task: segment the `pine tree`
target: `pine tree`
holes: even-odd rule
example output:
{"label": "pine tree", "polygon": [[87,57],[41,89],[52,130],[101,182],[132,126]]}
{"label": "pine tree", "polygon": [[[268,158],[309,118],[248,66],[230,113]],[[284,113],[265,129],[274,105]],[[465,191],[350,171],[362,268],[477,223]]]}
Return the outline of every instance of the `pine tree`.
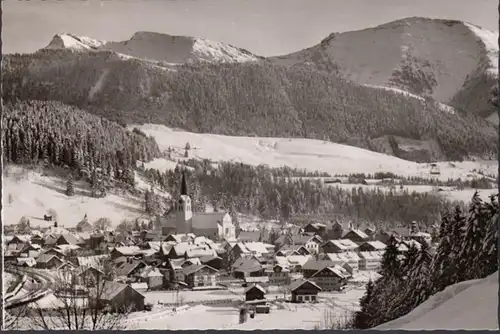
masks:
{"label": "pine tree", "polygon": [[366,329],[370,328],[370,321],[372,318],[372,316],[370,308],[373,296],[374,284],[372,280],[370,279],[367,284],[365,293],[360,300],[360,310],[355,313],[354,318],[354,322],[353,326],[357,329]]}
{"label": "pine tree", "polygon": [[66,195],[69,196],[74,196],[74,192],[73,179],[71,175],[70,175],[68,180],[66,184]]}

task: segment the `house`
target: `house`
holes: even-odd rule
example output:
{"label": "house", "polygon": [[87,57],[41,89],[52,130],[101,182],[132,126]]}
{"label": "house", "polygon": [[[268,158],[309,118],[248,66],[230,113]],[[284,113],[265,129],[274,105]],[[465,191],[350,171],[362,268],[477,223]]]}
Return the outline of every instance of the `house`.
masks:
{"label": "house", "polygon": [[57,239],[55,242],[55,245],[78,245],[79,241],[74,235],[67,233],[69,234],[61,234]]}
{"label": "house", "polygon": [[99,301],[105,305],[110,306],[111,310],[117,310],[115,311],[123,310],[140,311],[144,310],[145,299],[144,295],[143,295],[131,287],[130,285],[112,281],[103,281],[103,289],[97,289],[102,291],[101,295],[97,297]]}
{"label": "house", "polygon": [[304,232],[310,234],[315,235],[319,235],[320,237],[324,237],[326,234],[326,230],[327,226],[325,224],[319,223],[308,223],[303,229]]}
{"label": "house", "polygon": [[277,243],[281,245],[291,245],[293,246],[298,245],[302,245],[312,254],[316,254],[319,252],[320,246],[324,241],[317,235],[312,235],[303,234],[301,235],[282,235],[277,239]]}
{"label": "house", "polygon": [[347,263],[352,268],[355,273],[359,270],[359,264],[360,258],[357,252],[345,252],[343,253],[328,253],[324,255],[324,259],[327,260],[331,261],[334,265],[338,265],[341,266]]}
{"label": "house", "polygon": [[19,253],[19,256],[24,257],[32,257],[36,258],[41,252],[41,246],[37,244],[33,244],[30,242],[29,242],[25,244],[24,243],[23,247]]}
{"label": "house", "polygon": [[235,261],[235,262],[231,267],[234,277],[237,278],[243,279],[248,276],[255,277],[264,276],[264,269],[262,265],[258,259],[254,257],[241,257]]}
{"label": "house", "polygon": [[266,300],[265,296],[266,292],[265,289],[258,284],[252,284],[252,285],[245,289],[244,291],[245,297],[245,301],[248,302],[252,302],[252,304],[265,304]]}
{"label": "house", "polygon": [[309,255],[290,255],[286,257],[286,258],[288,262],[291,273],[297,272],[301,272],[302,269],[304,264],[308,262],[312,257]]}
{"label": "house", "polygon": [[284,245],[277,251],[275,255],[278,256],[303,255],[310,255],[310,252],[306,248],[304,245]]}
{"label": "house", "polygon": [[88,221],[87,217],[85,217],[82,221],[78,222],[76,226],[76,231],[79,232],[92,232],[94,228],[93,227]]}
{"label": "house", "polygon": [[57,271],[71,271],[75,269],[76,267],[72,262],[66,261],[68,262],[65,262],[60,266],[57,268]]}
{"label": "house", "polygon": [[359,251],[364,252],[378,251],[382,251],[385,250],[386,246],[387,245],[380,241],[367,241],[359,246]]}
{"label": "house", "polygon": [[149,266],[147,266],[140,275],[142,281],[143,281],[148,284],[147,285],[149,290],[162,288],[164,284],[164,275],[156,268]]}
{"label": "house", "polygon": [[114,259],[120,257],[131,257],[141,255],[143,254],[138,246],[131,246],[127,247],[114,247],[110,254],[111,259]]}
{"label": "house", "polygon": [[193,259],[169,259],[168,264],[167,270],[168,276],[167,280],[171,282],[185,282],[184,272],[184,268],[195,264],[197,265],[201,265],[201,262],[197,259],[191,258]]}
{"label": "house", "polygon": [[98,282],[102,282],[105,278],[105,273],[101,270],[94,267],[88,267],[84,268],[79,268],[80,272],[76,275],[76,280],[77,278],[78,285],[80,285],[88,287],[95,287]]}
{"label": "house", "polygon": [[194,264],[185,268],[184,269],[184,280],[188,287],[192,289],[199,288],[217,288],[218,275],[219,271],[207,265],[202,265]]}
{"label": "house", "polygon": [[398,250],[403,253],[408,251],[411,247],[414,247],[419,250],[420,249],[422,245],[417,241],[412,239],[408,240],[404,240],[400,242],[399,241]]}
{"label": "house", "polygon": [[211,239],[236,239],[236,228],[232,221],[232,217],[226,212],[197,213],[192,211],[192,203],[187,191],[187,185],[186,176],[183,172],[182,176],[180,194],[173,209],[166,217],[159,217],[158,222],[162,227],[162,234],[167,235],[171,233],[193,233],[197,236],[204,236]]}
{"label": "house", "polygon": [[274,245],[267,244],[262,242],[249,242],[243,244],[246,248],[250,254],[258,256],[265,256],[269,255],[273,253],[274,247]]}
{"label": "house", "polygon": [[329,240],[325,243],[321,247],[324,253],[334,253],[349,252],[356,251],[358,248],[358,244],[349,239],[338,239],[336,240]]}
{"label": "house", "polygon": [[192,242],[194,241],[196,237],[195,234],[191,233],[185,233],[183,234],[170,234],[162,241],[169,242],[181,243],[184,242]]}
{"label": "house", "polygon": [[277,264],[272,267],[265,270],[265,274],[269,277],[269,283],[272,285],[289,285],[290,283],[290,270],[286,267],[282,265],[278,264]]}
{"label": "house", "polygon": [[223,262],[222,258],[216,255],[206,255],[208,256],[203,256],[199,258],[201,263],[204,264],[205,264],[215,269],[219,270],[222,268]]}
{"label": "house", "polygon": [[143,261],[130,258],[126,258],[126,261],[122,262],[116,264],[115,270],[117,278],[118,277],[123,277],[132,278],[132,277],[137,275],[138,276],[140,271],[147,266]]}
{"label": "house", "polygon": [[34,244],[38,245],[43,246],[44,242],[44,240],[43,236],[39,234],[36,234],[32,236],[30,242],[32,243],[30,244]]}
{"label": "house", "polygon": [[61,266],[61,265],[65,262],[58,257],[58,256],[51,254],[40,254],[36,259],[36,267],[40,269],[55,269]]}
{"label": "house", "polygon": [[356,266],[356,270],[352,265],[353,264],[345,263],[342,266],[342,267],[349,275],[351,277],[353,276],[355,272],[359,270],[359,262]]}
{"label": "house", "polygon": [[371,252],[359,252],[360,261],[359,262],[359,270],[376,270],[381,267],[380,266],[382,259],[383,255],[383,251],[375,251]]}
{"label": "house", "polygon": [[317,284],[324,291],[338,291],[341,287],[345,285],[348,277],[347,271],[340,266],[332,266],[330,267],[326,267],[320,270],[310,277],[310,280]]}
{"label": "house", "polygon": [[341,238],[344,239],[348,239],[356,243],[360,244],[370,240],[368,239],[370,239],[368,235],[359,229],[351,229]]}
{"label": "house", "polygon": [[308,279],[318,271],[326,267],[334,266],[336,264],[329,260],[317,260],[313,258],[310,258],[302,267],[301,271],[302,273],[304,278]]}
{"label": "house", "polygon": [[291,292],[291,301],[296,303],[299,302],[316,302],[318,293],[322,290],[318,285],[311,281],[307,280],[298,280],[291,283],[289,288]]}

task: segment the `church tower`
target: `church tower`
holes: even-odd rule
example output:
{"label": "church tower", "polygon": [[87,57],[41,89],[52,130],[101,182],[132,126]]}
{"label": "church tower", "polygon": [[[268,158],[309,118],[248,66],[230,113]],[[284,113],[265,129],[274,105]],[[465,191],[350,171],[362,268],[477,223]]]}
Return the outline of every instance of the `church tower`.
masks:
{"label": "church tower", "polygon": [[177,233],[181,234],[186,233],[192,233],[192,205],[191,200],[187,192],[187,183],[185,174],[183,171],[182,175],[180,193],[179,199],[177,200],[176,211],[176,227]]}

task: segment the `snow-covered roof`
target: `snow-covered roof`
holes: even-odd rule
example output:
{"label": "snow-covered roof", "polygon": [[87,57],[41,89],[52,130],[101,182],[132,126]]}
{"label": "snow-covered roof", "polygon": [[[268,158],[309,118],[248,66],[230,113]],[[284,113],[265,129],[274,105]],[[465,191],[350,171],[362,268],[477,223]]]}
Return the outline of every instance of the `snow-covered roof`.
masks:
{"label": "snow-covered roof", "polygon": [[366,243],[373,247],[374,249],[379,250],[384,250],[386,248],[386,244],[383,243],[383,242],[376,240],[378,241],[367,241]]}
{"label": "snow-covered roof", "polygon": [[351,262],[356,262],[360,260],[360,258],[356,252],[346,252],[342,253],[329,253],[325,254],[328,259],[336,263],[341,262],[341,263],[346,262],[350,263]]}
{"label": "snow-covered roof", "polygon": [[329,240],[328,243],[330,243],[336,246],[338,249],[343,250],[353,250],[358,248],[358,246],[356,243],[349,239],[340,239],[336,240]]}
{"label": "snow-covered roof", "polygon": [[265,254],[269,253],[269,246],[274,247],[274,246],[260,242],[249,242],[244,244],[244,245],[251,253],[256,254]]}
{"label": "snow-covered roof", "polygon": [[381,260],[383,256],[383,252],[379,251],[372,251],[370,252],[360,252],[359,254],[360,258],[367,260],[378,261],[380,261]]}

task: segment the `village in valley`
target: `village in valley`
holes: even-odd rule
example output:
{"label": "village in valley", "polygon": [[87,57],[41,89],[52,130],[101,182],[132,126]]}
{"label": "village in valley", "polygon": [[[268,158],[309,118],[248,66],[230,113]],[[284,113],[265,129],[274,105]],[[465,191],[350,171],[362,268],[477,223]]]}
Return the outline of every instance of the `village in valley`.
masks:
{"label": "village in valley", "polygon": [[[237,230],[230,212],[193,212],[186,177],[182,174],[180,194],[173,209],[165,216],[156,218],[160,221],[161,230],[148,230],[146,222],[136,223],[138,229],[119,231],[108,228],[97,230],[86,217],[73,228],[65,228],[48,213],[43,216],[50,226],[42,229],[30,228],[30,234],[16,234],[16,225],[10,234],[6,226],[5,245],[5,270],[12,279],[6,299],[6,309],[29,309],[17,321],[41,315],[40,311],[68,307],[70,298],[80,301],[91,297],[90,287],[104,285],[95,297],[112,310],[127,310],[123,324],[127,328],[144,328],[157,329],[175,325],[171,320],[178,319],[180,314],[198,317],[200,308],[212,311],[212,323],[204,325],[201,314],[197,324],[179,320],[173,329],[205,328],[252,328],[280,328],[285,313],[293,314],[287,328],[331,328],[351,319],[368,281],[376,279],[386,246],[390,242],[395,243],[402,254],[424,243],[431,244],[436,231],[420,231],[415,221],[410,228],[384,229],[380,226],[361,226],[353,222],[343,223],[338,219],[323,223],[313,222],[300,226],[287,223],[272,229],[260,225],[252,230]],[[223,313],[220,322],[213,323],[218,311]]]}

